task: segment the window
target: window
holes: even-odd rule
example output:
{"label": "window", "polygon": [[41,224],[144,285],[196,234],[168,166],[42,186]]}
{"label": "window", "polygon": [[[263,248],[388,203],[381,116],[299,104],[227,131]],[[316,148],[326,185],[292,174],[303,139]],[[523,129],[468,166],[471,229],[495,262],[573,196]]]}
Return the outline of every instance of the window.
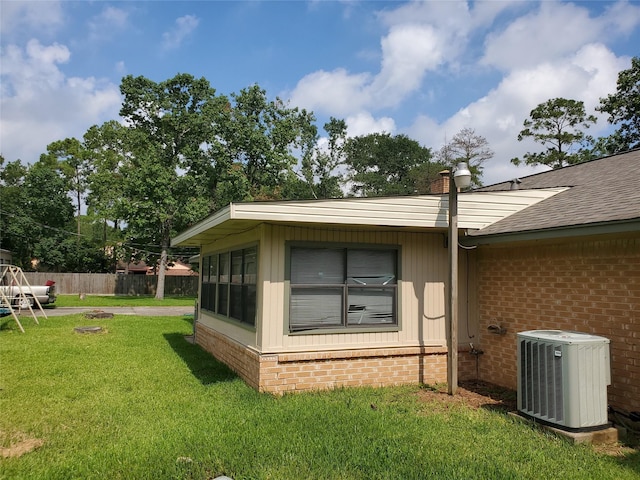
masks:
{"label": "window", "polygon": [[257,247],[224,252],[203,257],[202,290],[201,307],[205,310],[254,326],[256,314]]}
{"label": "window", "polygon": [[304,330],[327,328],[347,328],[397,326],[397,248],[349,248],[343,247],[317,248],[298,246],[291,246],[289,276],[290,284],[289,328],[292,332]]}

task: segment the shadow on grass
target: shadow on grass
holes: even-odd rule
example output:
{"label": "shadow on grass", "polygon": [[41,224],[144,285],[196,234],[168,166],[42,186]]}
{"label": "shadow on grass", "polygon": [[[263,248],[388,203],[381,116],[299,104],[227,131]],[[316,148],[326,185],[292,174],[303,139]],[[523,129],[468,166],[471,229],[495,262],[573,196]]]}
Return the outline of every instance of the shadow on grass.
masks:
{"label": "shadow on grass", "polygon": [[177,355],[181,357],[192,373],[203,385],[208,385],[216,383],[234,380],[239,377],[233,371],[224,364],[220,362],[198,345],[188,342],[185,338],[184,334],[178,333],[163,334],[165,338]]}

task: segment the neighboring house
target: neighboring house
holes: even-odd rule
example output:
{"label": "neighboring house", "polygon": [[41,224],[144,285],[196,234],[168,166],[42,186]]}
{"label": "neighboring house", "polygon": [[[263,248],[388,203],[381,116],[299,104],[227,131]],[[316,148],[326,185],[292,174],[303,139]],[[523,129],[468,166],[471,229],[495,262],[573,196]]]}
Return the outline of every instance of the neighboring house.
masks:
{"label": "neighboring house", "polygon": [[[123,262],[119,262],[115,273],[122,274],[145,275],[156,275],[156,272],[152,266],[148,266],[144,261],[139,261],[137,262],[130,262],[128,265]],[[197,272],[193,271],[191,265],[178,261],[170,262],[165,273],[168,276],[198,276]]]}
{"label": "neighboring house", "polygon": [[[201,280],[195,341],[237,372],[248,383],[261,391],[278,392],[331,388],[339,386],[445,382],[447,377],[446,307],[448,194],[419,196],[232,204],[172,239],[172,246],[199,246]],[[479,378],[516,388],[516,332],[524,329],[566,328],[611,336],[614,365],[625,355],[631,355],[626,368],[635,367],[633,376],[614,369],[613,399],[622,408],[632,409],[625,389],[632,380],[638,388],[638,301],[640,236],[638,230],[640,202],[637,190],[640,168],[639,152],[635,152],[522,179],[518,190],[510,190],[509,183],[459,195],[459,236],[470,248],[460,249],[459,282],[459,378]],[[590,296],[571,289],[593,277],[596,284],[605,270],[609,276],[601,282],[617,282],[599,290],[597,302],[613,304],[602,317],[577,318],[567,311],[575,295]],[[592,220],[571,212],[574,195],[587,196],[576,203],[586,212],[596,211],[585,204],[587,197],[595,200],[604,217]],[[588,271],[571,267],[592,253],[597,259]],[[542,292],[527,284],[528,272],[541,275],[537,283]],[[627,215],[610,215],[621,208],[623,197],[627,203]],[[541,235],[544,239],[515,236],[524,231]],[[492,335],[496,324],[507,330],[505,335]],[[608,181],[607,187],[587,186],[591,181]],[[590,324],[607,320],[610,326],[599,329]],[[547,183],[531,183],[547,175],[553,176]],[[584,231],[580,240],[569,239],[577,230]],[[636,296],[624,301],[619,297],[624,291]],[[626,338],[617,326],[616,318],[628,331]],[[485,354],[470,354],[470,343]],[[611,173],[625,167],[636,171]],[[543,223],[550,216],[557,224]],[[535,312],[548,300],[549,306]]]}
{"label": "neighboring house", "polygon": [[10,251],[5,249],[0,249],[0,264],[4,264],[9,265],[12,263],[12,255]]}
{"label": "neighboring house", "polygon": [[150,269],[144,261],[139,261],[126,263],[121,261],[119,261],[116,269],[116,273],[120,274],[137,275],[146,275]]}

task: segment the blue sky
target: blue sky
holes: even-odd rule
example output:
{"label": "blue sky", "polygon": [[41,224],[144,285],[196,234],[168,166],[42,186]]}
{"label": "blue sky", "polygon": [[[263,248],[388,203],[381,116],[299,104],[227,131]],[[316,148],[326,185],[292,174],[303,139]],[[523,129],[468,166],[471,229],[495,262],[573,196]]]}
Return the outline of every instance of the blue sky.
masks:
{"label": "blue sky", "polygon": [[[563,97],[584,101],[588,113],[593,113],[600,97],[614,92],[619,71],[630,67],[630,57],[640,55],[640,1],[537,2],[511,1],[468,2],[458,1],[407,2],[361,1],[159,1],[25,2],[3,0],[0,4],[1,29],[0,152],[8,160],[35,161],[50,142],[67,137],[81,137],[91,125],[117,118],[121,102],[119,85],[123,75],[141,75],[160,82],[182,72],[207,78],[219,94],[230,94],[255,83],[270,95],[315,112],[319,129],[330,116],[346,119],[350,136],[377,132],[404,133],[435,150],[463,128],[472,128],[487,139],[496,155],[485,166],[485,185],[532,173],[535,169],[511,166],[509,158],[540,149],[536,144],[516,141],[518,133],[532,108],[550,98]],[[599,123],[588,132],[597,136],[611,131],[605,117],[600,115]]]}

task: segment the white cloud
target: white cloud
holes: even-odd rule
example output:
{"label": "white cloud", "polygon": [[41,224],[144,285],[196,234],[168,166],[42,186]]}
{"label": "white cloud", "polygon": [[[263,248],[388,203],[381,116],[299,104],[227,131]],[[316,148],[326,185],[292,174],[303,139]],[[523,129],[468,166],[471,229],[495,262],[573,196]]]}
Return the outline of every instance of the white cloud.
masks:
{"label": "white cloud", "polygon": [[184,40],[190,36],[196,29],[199,23],[199,19],[193,15],[185,15],[185,16],[177,18],[173,27],[162,35],[163,40],[162,44],[163,50],[171,50],[180,47]]}
{"label": "white cloud", "polygon": [[[516,70],[505,76],[501,82],[485,96],[461,109],[440,125],[427,117],[419,117],[409,131],[413,137],[437,149],[445,142],[445,138],[450,138],[465,127],[473,128],[476,133],[485,137],[495,152],[494,158],[485,164],[484,184],[489,184],[547,169],[546,167],[514,167],[509,160],[530,151],[541,151],[541,146],[531,141],[517,142],[517,136],[530,112],[535,106],[552,98],[561,97],[584,101],[587,114],[595,114],[594,109],[599,103],[599,98],[615,91],[618,72],[626,67],[628,60],[618,58],[601,44],[591,44],[583,47],[572,55],[523,69]],[[600,122],[588,132],[594,135],[608,127],[604,118]]]}
{"label": "white cloud", "polygon": [[599,17],[591,17],[587,9],[574,4],[549,1],[540,3],[540,8],[521,17],[512,22],[502,32],[491,34],[487,37],[485,54],[480,63],[509,71],[516,68],[528,67],[573,53],[584,45],[594,42],[605,41],[630,31],[640,23],[640,7],[630,5],[626,2],[619,2],[615,4]]}
{"label": "white cloud", "polygon": [[350,73],[340,67],[330,72],[322,70],[311,73],[301,79],[291,93],[286,94],[294,103],[314,110],[343,116],[353,114],[366,108],[375,109],[397,106],[420,88],[427,71],[435,71],[447,64],[456,64],[465,48],[475,25],[489,23],[504,9],[512,5],[506,1],[495,7],[476,7],[471,13],[466,2],[410,2],[390,11],[380,11],[378,15],[382,23],[388,26],[389,31],[381,40],[381,63],[379,72]]}
{"label": "white cloud", "polygon": [[605,23],[604,30],[613,36],[628,35],[637,27],[640,22],[640,7],[637,3],[633,4],[627,1],[619,1],[609,6],[604,17]]}
{"label": "white cloud", "polygon": [[392,106],[403,100],[407,94],[415,91],[420,85],[426,71],[435,69],[443,62],[445,49],[442,39],[431,26],[411,25],[404,25],[393,28],[386,37],[382,39],[382,63],[381,70],[370,87],[371,94],[370,99],[380,106]]}
{"label": "white cloud", "polygon": [[388,117],[384,117],[376,119],[368,112],[360,112],[346,118],[348,136],[353,137],[370,134],[371,133],[388,133],[393,134],[396,129],[395,123],[393,119]]}
{"label": "white cloud", "polygon": [[364,90],[370,79],[369,75],[365,73],[355,75],[348,72],[344,69],[337,69],[331,72],[318,71],[306,76],[299,81],[294,91],[289,94],[285,93],[282,97],[291,99],[292,104],[316,111],[329,112],[335,116],[345,116],[359,110],[368,104],[368,99]]}
{"label": "white cloud", "polygon": [[64,18],[62,10],[62,2],[53,0],[49,1],[3,1],[1,6],[0,25],[3,35],[8,35],[17,34],[27,30],[37,30],[43,33],[54,31],[60,28],[64,22]]}
{"label": "white cloud", "polygon": [[66,77],[59,65],[69,61],[71,54],[66,46],[57,44],[43,45],[38,40],[31,40],[24,49],[12,44],[2,51],[0,58],[2,65],[2,95],[0,101],[0,142],[1,154],[9,161],[19,159],[30,163],[37,160],[43,151],[43,145],[71,136],[81,137],[91,125],[116,117],[121,103],[118,86],[92,78]]}
{"label": "white cloud", "polygon": [[94,16],[89,22],[88,25],[90,33],[90,39],[93,41],[112,38],[115,35],[129,26],[129,12],[123,9],[108,6],[101,11],[99,15]]}

